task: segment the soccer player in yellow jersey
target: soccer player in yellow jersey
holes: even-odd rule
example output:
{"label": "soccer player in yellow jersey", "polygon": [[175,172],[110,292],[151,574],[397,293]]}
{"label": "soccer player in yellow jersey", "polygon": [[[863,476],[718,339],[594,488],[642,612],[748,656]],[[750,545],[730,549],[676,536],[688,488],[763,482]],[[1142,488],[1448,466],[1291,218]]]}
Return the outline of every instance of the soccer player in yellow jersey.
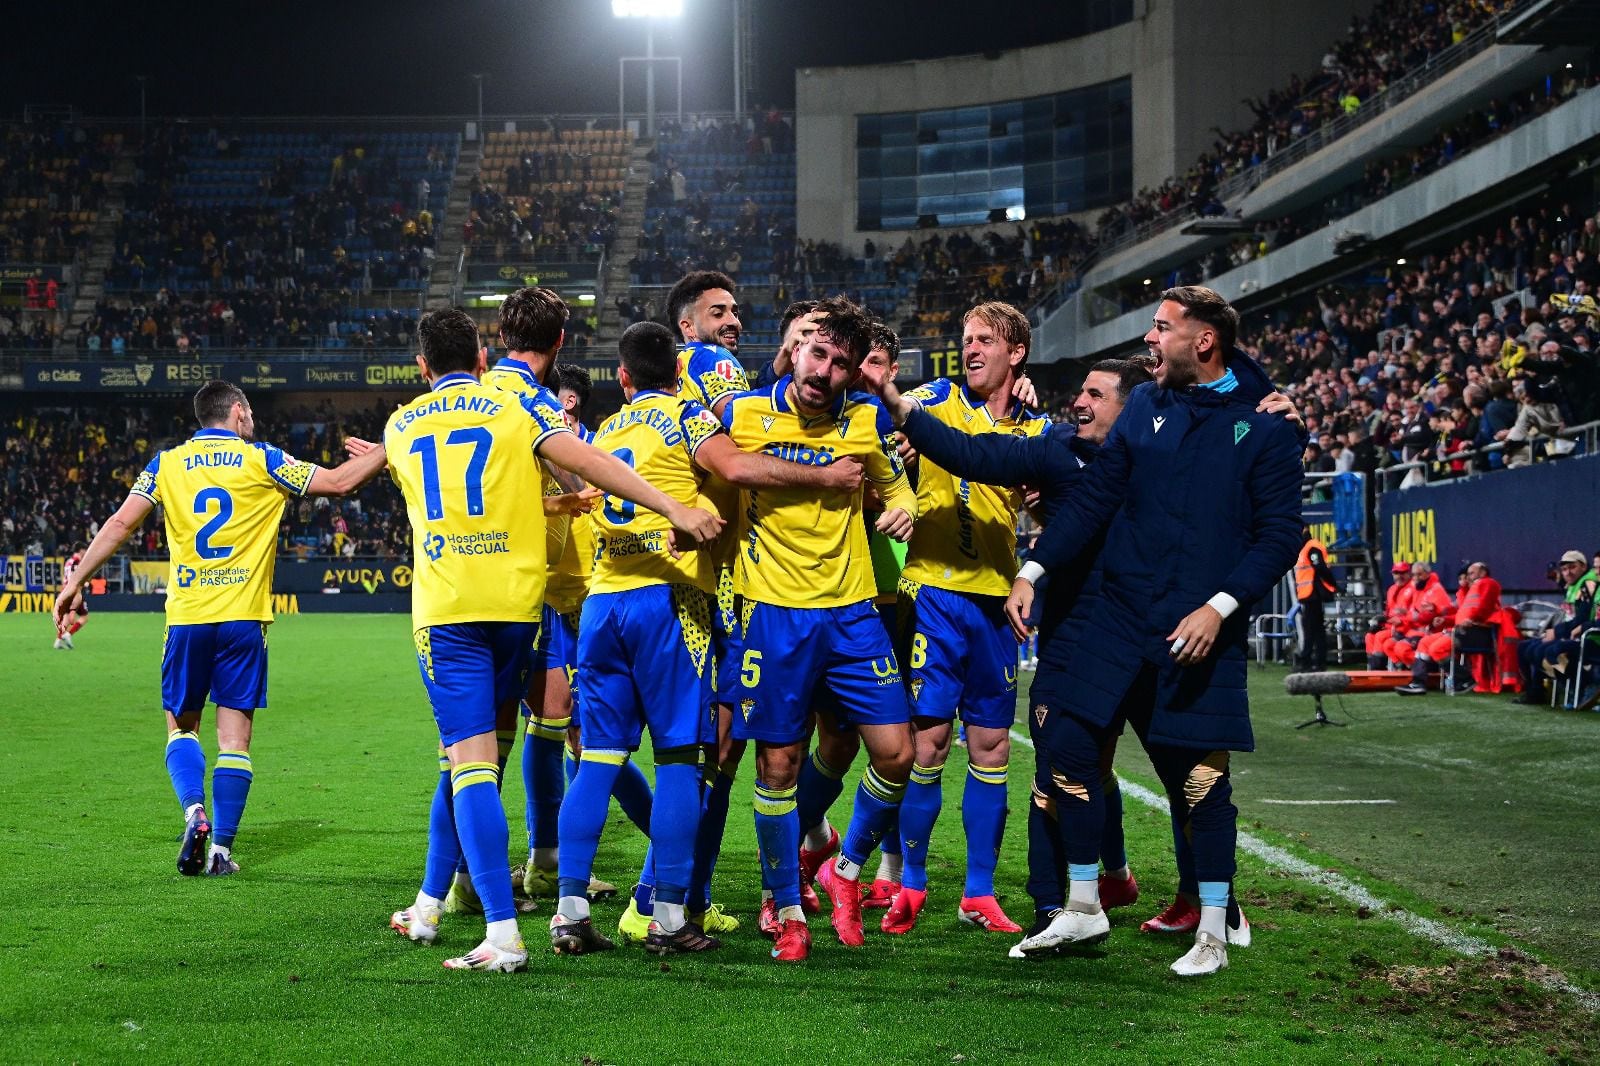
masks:
{"label": "soccer player in yellow jersey", "polygon": [[[794,489],[741,490],[741,525],[735,576],[744,601],[740,629],[733,643],[741,686],[732,735],[757,744],[755,817],[765,885],[773,891],[781,924],[773,957],[792,962],[807,957],[810,943],[800,899],[796,786],[815,692],[824,683],[838,705],[838,722],[858,728],[870,758],[839,860],[818,877],[834,901],[833,925],[843,943],[862,945],[859,867],[881,836],[900,801],[910,763],[909,709],[890,639],[871,603],[875,589],[859,492],[842,508],[813,491]],[[767,390],[735,396],[721,417],[739,447],[819,467],[855,455],[882,496],[884,510],[875,527],[902,540],[911,535],[917,500],[897,456],[888,414],[874,399],[846,393],[870,347],[870,322],[863,310],[840,296],[821,302],[817,331],[794,355],[794,373]]]}
{"label": "soccer player in yellow jersey", "polygon": [[[654,884],[653,914],[644,945],[657,953],[711,950],[721,945],[686,914],[701,805],[699,755],[713,741],[711,619],[716,560],[700,553],[673,560],[664,550],[665,521],[609,496],[594,514],[595,566],[579,629],[579,687],[583,703],[584,746],[579,771],[561,811],[561,901],[551,924],[552,941],[558,953],[582,953],[612,946],[592,928],[586,890],[615,775],[649,728],[657,782],[646,882]],[[594,443],[637,470],[645,479],[685,505],[702,501],[708,475],[753,490],[801,489],[812,493],[857,494],[862,466],[848,459],[827,465],[795,463],[738,450],[715,417],[697,402],[677,395],[676,350],[669,330],[656,323],[638,323],[621,337],[619,379],[628,403],[597,430]]]}
{"label": "soccer player in yellow jersey", "polygon": [[[885,932],[907,933],[914,927],[927,895],[927,848],[942,802],[941,774],[952,744],[953,720],[959,713],[966,727],[968,765],[961,814],[967,841],[967,873],[958,918],[994,932],[1019,932],[994,899],[993,874],[1006,818],[1009,732],[1015,713],[1017,653],[1001,608],[1015,574],[1015,530],[1021,498],[1017,490],[970,482],[923,458],[918,469],[919,522],[900,582],[901,633],[909,636],[909,677],[916,741],[916,759],[900,816],[904,884],[881,923]],[[943,424],[965,433],[1037,436],[1047,432],[1051,421],[1025,409],[1012,390],[1026,360],[1032,335],[1025,316],[1007,303],[991,302],[976,305],[963,318],[964,384],[940,379],[907,393],[909,399]]]}
{"label": "soccer player in yellow jersey", "polygon": [[[200,387],[193,402],[200,429],[190,440],[157,454],[136,479],[125,502],[104,524],[62,586],[54,608],[58,626],[81,602],[81,589],[158,505],[162,506],[170,555],[166,634],[162,660],[162,698],[167,721],[166,765],[186,821],[177,863],[180,874],[228,875],[239,870],[230,852],[244,812],[252,779],[250,748],[255,710],[266,706],[267,661],[266,628],[272,621],[270,597],[280,519],[289,496],[347,494],[374,477],[384,464],[380,448],[331,470],[293,458],[272,445],[254,441],[254,418],[248,399],[238,387],[216,379]],[[204,809],[205,757],[196,734],[208,694],[216,706],[218,757],[212,780],[215,823]]]}
{"label": "soccer player in yellow jersey", "polygon": [[[736,355],[742,330],[734,280],[720,271],[704,270],[687,273],[670,289],[665,307],[682,343],[677,364],[678,395],[693,400],[720,419],[731,397],[750,388],[745,372]],[[737,700],[737,670],[728,653],[729,636],[737,627],[733,573],[734,537],[723,537],[715,552],[717,561],[716,612],[713,621],[713,650],[717,674],[713,684],[718,712],[718,750],[705,797],[703,838],[697,850],[697,875],[692,907],[700,914],[708,932],[732,932],[738,928],[738,921],[710,902],[709,876],[719,850],[736,769],[745,747],[731,739],[732,705]],[[738,505],[737,494],[725,485],[712,485],[707,492],[720,511],[731,518]],[[625,923],[637,912],[649,914],[649,885],[638,885]]]}
{"label": "soccer player in yellow jersey", "polygon": [[508,828],[498,791],[497,709],[520,694],[547,577],[544,509],[536,503],[541,456],[605,490],[662,515],[672,527],[664,536],[670,549],[680,535],[686,547],[711,541],[723,522],[710,512],[685,506],[648,485],[624,464],[577,439],[560,419],[532,400],[482,384],[486,356],[471,317],[454,309],[427,313],[419,322],[419,368],[431,391],[401,407],[389,420],[384,437],[391,471],[405,497],[414,540],[413,625],[417,659],[450,766],[450,783],[435,798],[423,885],[413,906],[393,915],[390,926],[417,942],[434,941],[451,875],[464,857],[488,924],[486,938],[475,950],[445,963],[450,968],[510,971],[526,966],[526,951],[516,924],[507,856]]}

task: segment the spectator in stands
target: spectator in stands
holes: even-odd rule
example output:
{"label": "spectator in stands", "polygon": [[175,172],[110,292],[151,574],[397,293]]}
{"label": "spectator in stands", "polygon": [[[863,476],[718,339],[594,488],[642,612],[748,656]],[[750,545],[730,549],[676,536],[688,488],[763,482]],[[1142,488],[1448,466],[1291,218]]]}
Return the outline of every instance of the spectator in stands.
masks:
{"label": "spectator in stands", "polygon": [[1539,637],[1522,641],[1518,646],[1518,668],[1522,683],[1522,691],[1516,702],[1527,705],[1544,704],[1543,685],[1546,680],[1559,682],[1569,669],[1575,669],[1579,641],[1596,620],[1594,610],[1596,595],[1600,588],[1600,577],[1582,552],[1574,549],[1564,553],[1558,563],[1558,572],[1564,585],[1563,620],[1546,628]]}
{"label": "spectator in stands", "polygon": [[1531,383],[1529,379],[1522,378],[1513,381],[1513,393],[1519,403],[1517,418],[1512,428],[1496,436],[1506,442],[1504,465],[1509,468],[1529,465],[1533,462],[1534,438],[1540,437],[1555,438],[1560,431],[1565,428],[1558,405],[1553,400],[1550,387]]}

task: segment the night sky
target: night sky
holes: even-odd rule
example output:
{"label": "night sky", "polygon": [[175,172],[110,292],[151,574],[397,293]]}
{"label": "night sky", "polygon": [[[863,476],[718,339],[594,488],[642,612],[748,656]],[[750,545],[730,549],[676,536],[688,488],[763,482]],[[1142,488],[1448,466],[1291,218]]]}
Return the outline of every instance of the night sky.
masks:
{"label": "night sky", "polygon": [[[149,115],[248,115],[471,114],[477,109],[473,72],[486,72],[485,113],[615,112],[619,55],[644,53],[644,25],[612,17],[609,0],[389,0],[385,2],[156,4],[122,2],[114,4],[7,4],[5,22],[8,60],[0,66],[0,116],[18,118],[25,104],[69,104],[90,115],[138,115],[137,75],[147,75]],[[1072,36],[1080,23],[1079,3],[864,3],[859,0],[755,0],[757,80],[748,102],[793,107],[795,68],[882,62],[1014,48]],[[683,57],[686,110],[726,110],[732,107],[732,0],[685,0],[683,17],[657,23],[656,53]],[[676,100],[670,74],[658,78],[658,108]],[[643,110],[642,76],[630,83],[629,110]]]}

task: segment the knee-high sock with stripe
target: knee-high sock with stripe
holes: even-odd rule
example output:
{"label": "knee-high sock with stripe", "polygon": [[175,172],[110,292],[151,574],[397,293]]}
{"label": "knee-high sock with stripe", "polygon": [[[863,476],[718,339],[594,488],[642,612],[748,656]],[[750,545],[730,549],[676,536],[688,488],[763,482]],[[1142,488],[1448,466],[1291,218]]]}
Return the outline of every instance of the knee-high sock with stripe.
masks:
{"label": "knee-high sock with stripe", "polygon": [[860,867],[878,844],[906,795],[908,785],[887,780],[869,765],[863,775],[855,796],[851,821],[842,841],[838,869],[842,876],[859,877]]}
{"label": "knee-high sock with stripe", "polygon": [[218,847],[231,848],[241,823],[253,777],[252,761],[248,751],[219,751],[212,778],[213,810],[213,841]]}
{"label": "knee-high sock with stripe", "polygon": [[652,859],[655,872],[655,893],[658,918],[662,918],[659,908],[663,905],[682,907],[686,902],[693,869],[694,851],[701,811],[699,770],[696,751],[658,750],[655,771],[657,786],[654,805],[651,838]]}
{"label": "knee-high sock with stripe", "polygon": [[844,770],[830,766],[821,756],[819,751],[813,750],[808,758],[801,762],[797,783],[797,807],[802,833],[807,833],[821,824],[834,803],[842,793]]}
{"label": "knee-high sock with stripe", "polygon": [[184,812],[194,805],[205,803],[204,789],[206,765],[205,756],[196,732],[180,729],[169,732],[165,753],[165,762],[174,791]]}
{"label": "knee-high sock with stripe", "polygon": [[800,875],[798,854],[800,830],[796,801],[796,786],[774,789],[758,779],[754,789],[754,816],[761,867],[766,885],[773,890],[775,905],[780,908],[800,906]]}
{"label": "knee-high sock with stripe", "polygon": [[[561,807],[559,822],[559,871],[560,893],[563,900],[586,897],[596,852],[609,808],[610,796],[616,779],[629,754],[622,750],[586,749],[582,754],[577,773]],[[570,914],[565,917],[584,917]]]}
{"label": "knee-high sock with stripe", "polygon": [[719,855],[726,824],[730,798],[734,777],[729,773],[717,768],[704,792],[703,808],[695,845],[694,868],[688,900],[691,907],[700,911],[708,908],[711,900],[711,880]]}
{"label": "knee-high sock with stripe", "polygon": [[449,760],[441,746],[438,759],[439,775],[436,789],[430,806],[428,840],[421,891],[431,897],[442,900],[448,893],[453,876],[463,865],[462,851],[456,830]]}
{"label": "knee-high sock with stripe", "polygon": [[962,820],[967,844],[967,869],[964,895],[970,898],[994,895],[994,874],[1008,813],[1007,764],[991,767],[969,765],[963,792]]}
{"label": "knee-high sock with stripe", "polygon": [[524,700],[521,706],[526,718],[523,754],[523,772],[526,797],[526,821],[530,854],[539,849],[555,849],[558,839],[558,820],[565,791],[562,758],[570,718],[550,719],[538,717]]}
{"label": "knee-high sock with stripe", "polygon": [[929,767],[913,765],[909,782],[905,787],[904,798],[899,811],[899,823],[903,852],[903,886],[917,890],[927,890],[927,863],[929,839],[942,808],[942,772],[944,763]]}
{"label": "knee-high sock with stripe", "polygon": [[483,904],[486,921],[493,922],[514,919],[515,915],[507,855],[509,830],[499,792],[499,774],[494,762],[465,762],[457,765],[450,776],[457,837],[470,872],[473,886]]}

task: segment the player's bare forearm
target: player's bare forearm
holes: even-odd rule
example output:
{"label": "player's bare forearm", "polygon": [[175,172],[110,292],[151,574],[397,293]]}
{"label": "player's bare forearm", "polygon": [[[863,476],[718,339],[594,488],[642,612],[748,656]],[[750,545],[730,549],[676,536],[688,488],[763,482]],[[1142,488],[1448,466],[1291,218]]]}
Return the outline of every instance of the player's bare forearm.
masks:
{"label": "player's bare forearm", "polygon": [[745,452],[730,445],[731,451],[717,456],[713,472],[726,481],[738,487],[756,489],[794,486],[849,493],[860,487],[865,472],[862,463],[853,457],[845,457],[830,464],[815,466],[787,461],[772,456]]}
{"label": "player's bare forearm", "polygon": [[61,624],[81,590],[98,571],[121,547],[143,522],[153,509],[153,505],[144,497],[130,494],[118,511],[108,518],[86,549],[78,565],[63,585],[58,595],[54,612],[57,623]]}
{"label": "player's bare forearm", "polygon": [[359,451],[352,451],[352,458],[339,466],[332,468],[316,467],[306,489],[306,496],[342,496],[350,494],[378,475],[386,466],[386,450],[382,444],[376,444]]}
{"label": "player's bare forearm", "polygon": [[559,433],[548,438],[541,446],[541,456],[556,465],[579,476],[588,484],[653,511],[680,526],[690,508],[668,496],[647,482],[634,470],[615,456],[600,450],[569,433]]}

